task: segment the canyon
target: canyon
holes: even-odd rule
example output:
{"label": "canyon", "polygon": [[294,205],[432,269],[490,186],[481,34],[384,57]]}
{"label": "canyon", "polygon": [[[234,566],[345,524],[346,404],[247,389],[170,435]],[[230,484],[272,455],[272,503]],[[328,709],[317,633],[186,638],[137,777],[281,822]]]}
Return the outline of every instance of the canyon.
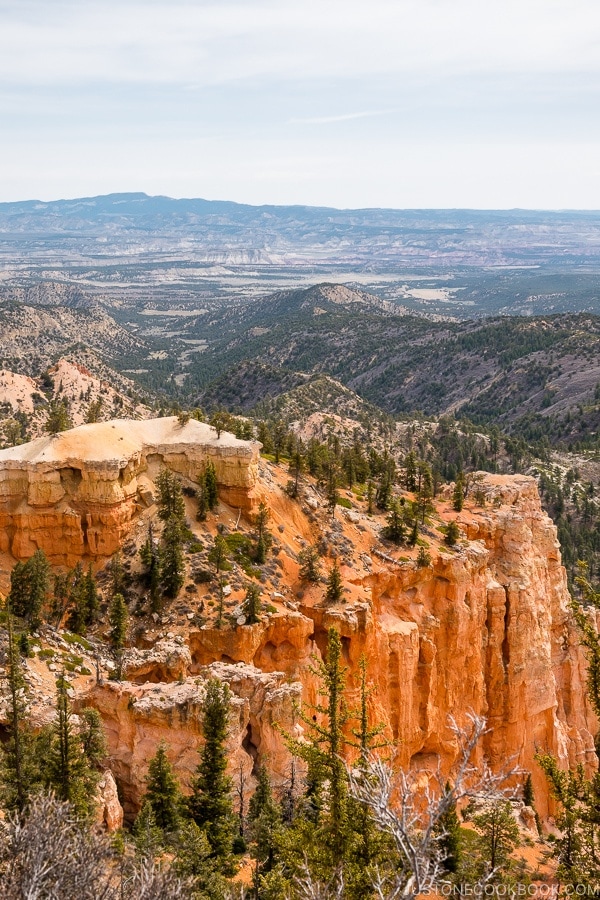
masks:
{"label": "canyon", "polygon": [[[187,788],[201,747],[201,711],[207,678],[215,677],[228,683],[232,694],[229,741],[231,772],[251,789],[259,762],[266,762],[277,786],[289,783],[292,759],[285,740],[305,734],[298,705],[317,703],[320,686],[313,664],[326,653],[328,628],[336,628],[341,636],[349,708],[358,706],[361,656],[368,660],[369,719],[384,726],[387,753],[396,765],[449,776],[461,752],[449,718],[464,727],[471,713],[485,717],[489,726],[475,760],[498,771],[515,765],[532,774],[539,814],[547,818],[554,810],[545,779],[534,758],[538,751],[550,751],[564,768],[581,763],[590,772],[597,766],[594,739],[598,724],[586,696],[586,662],[574,621],[555,526],[542,508],[534,477],[478,473],[477,503],[471,497],[457,516],[451,509],[449,485],[440,492],[431,524],[422,531],[432,562],[418,566],[417,549],[380,544],[381,516],[370,516],[357,496],[334,519],[318,507],[316,490],[307,482],[300,502],[286,494],[287,469],[258,458],[258,443],[239,441],[192,420],[182,427],[174,418],[145,422],[111,422],[88,426],[0,453],[2,549],[20,559],[42,546],[55,563],[110,556],[131,534],[145,535],[147,521],[155,514],[153,478],[164,464],[192,483],[207,457],[216,465],[221,503],[207,523],[190,525],[199,539],[251,525],[253,505],[260,496],[270,505],[275,581],[262,578],[263,610],[259,623],[246,625],[241,606],[246,586],[234,562],[228,590],[226,621],[217,624],[208,612],[211,594],[190,579],[181,616],[173,609],[137,625],[124,656],[122,681],[107,678],[114,669],[105,649],[100,656],[100,679],[94,678],[95,655],[81,648],[88,672],[71,677],[75,707],[93,706],[100,712],[109,744],[107,763],[117,783],[127,822],[132,820],[141,803],[149,761],[163,740],[178,776]],[[299,577],[298,552],[320,535],[329,543],[329,555],[338,557],[344,588],[344,601],[326,606],[322,584],[306,585]],[[38,656],[29,663],[38,691],[54,679]],[[462,536],[453,549],[443,542],[443,525],[456,517]],[[106,435],[123,445],[119,456],[102,448]]]}

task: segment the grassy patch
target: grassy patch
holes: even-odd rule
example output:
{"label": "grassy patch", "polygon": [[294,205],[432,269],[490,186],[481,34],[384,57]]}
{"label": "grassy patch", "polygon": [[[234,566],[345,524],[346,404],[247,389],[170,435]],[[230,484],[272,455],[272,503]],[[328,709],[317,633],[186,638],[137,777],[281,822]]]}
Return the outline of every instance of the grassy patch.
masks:
{"label": "grassy patch", "polygon": [[71,645],[80,645],[84,649],[89,652],[93,651],[93,646],[82,636],[66,632],[62,634],[63,640],[67,643]]}

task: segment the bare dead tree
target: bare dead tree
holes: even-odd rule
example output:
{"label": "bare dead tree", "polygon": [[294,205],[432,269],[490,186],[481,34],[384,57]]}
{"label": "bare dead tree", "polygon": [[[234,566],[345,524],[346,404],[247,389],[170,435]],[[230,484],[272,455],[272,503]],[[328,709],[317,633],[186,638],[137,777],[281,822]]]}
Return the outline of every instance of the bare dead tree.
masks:
{"label": "bare dead tree", "polygon": [[300,900],[341,900],[344,896],[345,885],[342,871],[336,872],[330,882],[326,884],[321,883],[314,880],[307,863],[305,863],[302,873],[296,877],[294,886],[295,888],[294,897]]}
{"label": "bare dead tree", "polygon": [[128,900],[183,900],[190,896],[189,886],[167,870],[161,870],[152,861],[144,860],[130,871],[126,877],[116,869],[113,849],[107,837],[78,820],[71,805],[58,801],[52,794],[36,795],[25,812],[1,823],[0,848],[0,876],[3,900]]}
{"label": "bare dead tree", "polygon": [[[371,758],[366,772],[353,772],[350,776],[350,787],[352,794],[369,808],[378,827],[391,836],[402,863],[400,869],[391,876],[378,875],[373,886],[379,900],[411,900],[419,894],[432,892],[444,879],[442,840],[446,836],[440,824],[452,807],[474,797],[496,798],[507,795],[501,786],[519,771],[513,767],[494,774],[485,762],[479,767],[474,764],[474,755],[479,742],[487,730],[485,719],[470,713],[467,728],[460,728],[454,719],[450,718],[449,725],[459,748],[456,764],[450,778],[443,776],[439,764],[436,774],[426,779],[426,786],[422,787],[423,771],[395,772],[389,764],[375,757]],[[496,873],[487,872],[483,881],[489,881]]]}
{"label": "bare dead tree", "polygon": [[2,843],[1,855],[3,876],[3,896],[8,900],[35,900],[52,897],[61,900],[77,897],[81,900],[107,900],[115,896],[110,871],[111,850],[107,841],[82,828],[69,805],[58,801],[51,795],[42,795],[34,798],[24,815],[17,815],[6,823],[5,839]]}

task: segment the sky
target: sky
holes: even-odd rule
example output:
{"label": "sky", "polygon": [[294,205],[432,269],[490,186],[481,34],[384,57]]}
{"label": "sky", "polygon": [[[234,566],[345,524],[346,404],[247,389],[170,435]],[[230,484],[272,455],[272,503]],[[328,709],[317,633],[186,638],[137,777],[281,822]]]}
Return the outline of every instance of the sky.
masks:
{"label": "sky", "polygon": [[0,0],[0,200],[55,199],[127,191],[243,202],[351,207],[441,208],[600,208],[600,2],[594,0],[203,0]]}

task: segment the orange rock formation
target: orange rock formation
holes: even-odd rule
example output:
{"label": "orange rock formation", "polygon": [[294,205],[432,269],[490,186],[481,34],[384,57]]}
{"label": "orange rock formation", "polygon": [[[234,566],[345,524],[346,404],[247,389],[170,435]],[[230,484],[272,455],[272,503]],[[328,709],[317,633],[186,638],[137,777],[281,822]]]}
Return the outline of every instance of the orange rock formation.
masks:
{"label": "orange rock formation", "polygon": [[28,558],[40,547],[54,564],[74,565],[82,556],[107,557],[116,552],[127,536],[138,513],[153,501],[153,480],[163,465],[195,483],[210,459],[215,464],[220,497],[232,506],[250,511],[255,504],[259,443],[242,441],[224,432],[218,439],[215,429],[191,419],[182,427],[174,417],[143,421],[119,420],[81,426],[59,435],[40,438],[30,443],[0,451],[0,551],[8,551],[17,559]]}
{"label": "orange rock formation", "polygon": [[[131,654],[126,667],[130,684],[97,686],[83,702],[97,706],[107,726],[113,769],[123,788],[130,813],[139,804],[147,762],[165,736],[173,760],[184,781],[197,760],[200,704],[207,670],[229,681],[237,698],[230,744],[235,765],[251,773],[257,758],[266,759],[276,779],[282,781],[289,771],[289,755],[275,721],[288,731],[297,727],[292,700],[301,695],[314,703],[317,683],[308,668],[311,656],[325,653],[327,629],[334,624],[341,633],[351,699],[358,700],[358,661],[365,653],[374,690],[370,703],[373,721],[382,721],[399,765],[448,771],[459,751],[447,721],[450,714],[463,724],[469,711],[486,716],[490,729],[480,751],[497,770],[510,761],[531,772],[541,815],[549,813],[547,785],[533,757],[538,749],[553,752],[564,766],[581,762],[590,768],[596,765],[593,737],[597,725],[585,696],[585,662],[569,610],[569,596],[554,525],[542,509],[534,479],[522,476],[486,476],[480,486],[488,498],[485,508],[466,510],[458,519],[469,539],[452,551],[437,543],[431,567],[417,568],[414,559],[390,562],[372,554],[368,564],[342,570],[351,589],[349,602],[328,609],[321,604],[322,591],[307,592],[300,603],[289,602],[256,625],[233,628],[193,628],[178,637],[178,647],[161,646]],[[178,677],[180,684],[158,683]]]}

